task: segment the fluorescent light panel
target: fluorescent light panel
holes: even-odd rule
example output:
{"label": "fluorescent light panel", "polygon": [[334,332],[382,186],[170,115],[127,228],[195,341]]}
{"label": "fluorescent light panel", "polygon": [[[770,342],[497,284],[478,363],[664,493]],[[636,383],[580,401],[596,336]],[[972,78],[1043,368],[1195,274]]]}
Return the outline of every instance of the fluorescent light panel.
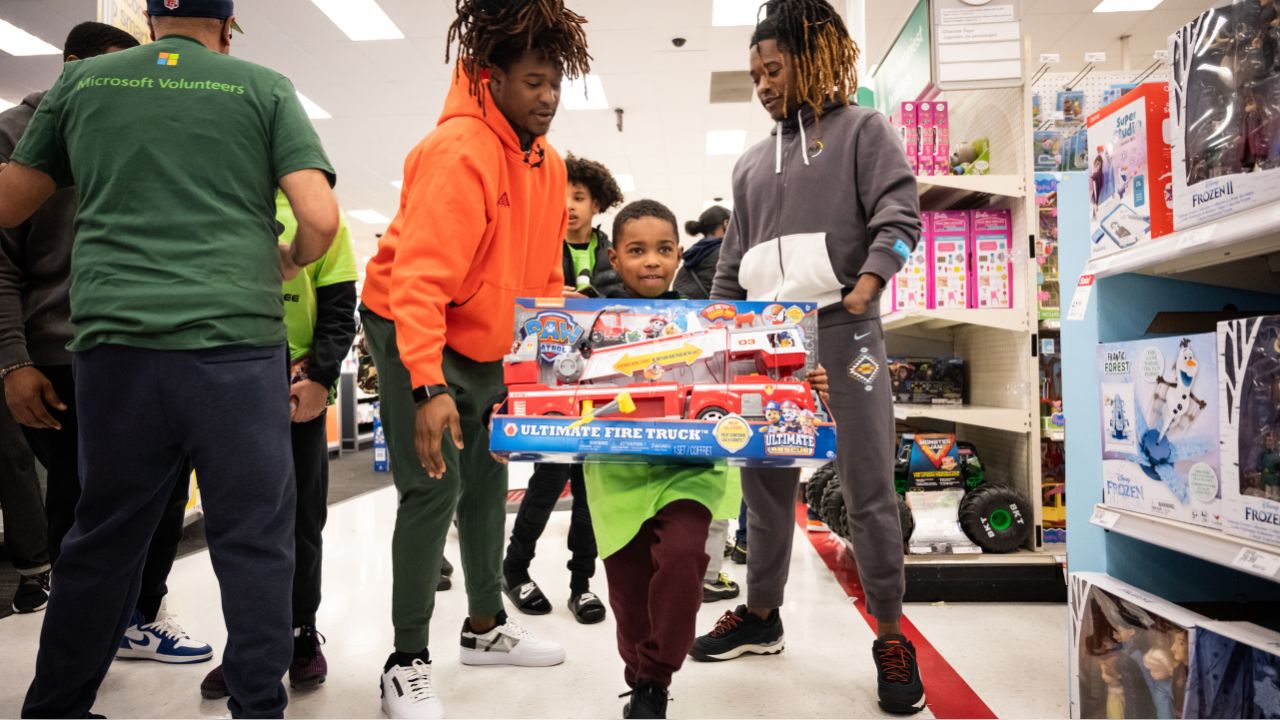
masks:
{"label": "fluorescent light panel", "polygon": [[333,117],[316,103],[301,93],[297,93],[299,100],[303,106],[308,117],[314,120],[323,119],[329,119]]}
{"label": "fluorescent light panel", "polygon": [[757,14],[761,5],[763,4],[762,0],[713,0],[712,25],[718,27],[755,26],[757,22]]}
{"label": "fluorescent light panel", "polygon": [[11,55],[20,56],[56,55],[63,53],[60,49],[29,33],[3,20],[0,20],[0,49]]}
{"label": "fluorescent light panel", "polygon": [[347,211],[347,215],[353,219],[359,222],[372,225],[384,225],[390,223],[390,219],[378,212],[373,210],[354,210]]}
{"label": "fluorescent light panel", "polygon": [[1164,0],[1102,0],[1092,11],[1096,13],[1121,12],[1138,12],[1149,11],[1160,5]]}
{"label": "fluorescent light panel", "polygon": [[706,151],[708,155],[737,155],[742,153],[746,146],[747,130],[714,130],[707,132]]}
{"label": "fluorescent light panel", "polygon": [[616,174],[614,177],[620,189],[623,193],[632,193],[636,191],[636,185],[633,176],[629,174]]}
{"label": "fluorescent light panel", "polygon": [[595,110],[606,109],[610,107],[599,75],[589,74],[582,78],[571,79],[565,78],[562,83],[561,96],[561,104],[567,110]]}
{"label": "fluorescent light panel", "polygon": [[403,39],[405,36],[375,0],[311,0],[314,4],[330,18],[351,40],[359,41]]}

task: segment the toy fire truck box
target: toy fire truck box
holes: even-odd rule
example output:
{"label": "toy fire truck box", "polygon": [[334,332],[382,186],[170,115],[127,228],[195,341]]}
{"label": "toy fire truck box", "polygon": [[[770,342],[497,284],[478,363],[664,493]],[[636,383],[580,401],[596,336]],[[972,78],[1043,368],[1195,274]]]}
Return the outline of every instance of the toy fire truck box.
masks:
{"label": "toy fire truck box", "polygon": [[1104,501],[1108,506],[1213,527],[1221,527],[1219,440],[1219,410],[1215,334],[1209,333],[1100,344],[1097,357],[1101,378],[1101,402],[1103,446]]}
{"label": "toy fire truck box", "polygon": [[1222,453],[1224,530],[1229,534],[1280,545],[1280,315],[1234,320],[1218,324],[1220,402],[1222,410],[1221,449]]}
{"label": "toy fire truck box", "polygon": [[970,282],[971,294],[970,307],[980,309],[1011,309],[1014,284],[1013,273],[1012,217],[1009,209],[972,210],[970,236],[971,242],[969,251],[973,276]]}
{"label": "toy fire truck box", "polygon": [[1209,622],[1208,618],[1102,573],[1075,573],[1070,576],[1070,655],[1072,686],[1070,714],[1071,718],[1182,718],[1190,658],[1202,624]]}
{"label": "toy fire truck box", "polygon": [[1088,172],[1091,210],[1091,255],[1101,256],[1130,248],[1173,232],[1173,217],[1168,202],[1170,194],[1170,151],[1167,138],[1169,96],[1167,83],[1146,83],[1088,118]]}
{"label": "toy fire truck box", "polygon": [[938,405],[962,405],[966,397],[965,361],[960,358],[888,358],[889,377],[895,400],[900,403]]}
{"label": "toy fire truck box", "polygon": [[1186,684],[1185,709],[1181,716],[1188,719],[1229,718],[1259,718],[1276,717],[1280,708],[1280,633],[1248,622],[1215,622],[1203,622],[1197,626],[1189,674]]}
{"label": "toy fire truck box", "polygon": [[931,307],[939,309],[966,309],[970,303],[968,250],[969,243],[970,213],[966,211],[939,211],[925,213],[922,219],[930,226],[929,261],[933,278]]}
{"label": "toy fire truck box", "polygon": [[931,243],[931,232],[926,222],[922,232],[921,239],[901,270],[895,275],[893,285],[893,312],[905,312],[929,309],[931,305],[931,293],[932,277],[929,259],[929,247]]}
{"label": "toy fire truck box", "polygon": [[[508,398],[491,423],[491,449],[516,461],[579,462],[608,455],[611,462],[723,460],[738,466],[819,466],[835,457],[835,427],[828,412],[803,378],[817,363],[817,306],[811,303],[728,302],[582,299],[519,299],[516,306],[514,347],[503,363]],[[879,361],[864,352],[847,369],[855,380],[870,388],[883,375]]]}
{"label": "toy fire truck box", "polygon": [[1174,229],[1182,230],[1280,199],[1280,64],[1274,61],[1280,30],[1271,4],[1248,0],[1239,0],[1204,12],[1170,36],[1173,197]]}

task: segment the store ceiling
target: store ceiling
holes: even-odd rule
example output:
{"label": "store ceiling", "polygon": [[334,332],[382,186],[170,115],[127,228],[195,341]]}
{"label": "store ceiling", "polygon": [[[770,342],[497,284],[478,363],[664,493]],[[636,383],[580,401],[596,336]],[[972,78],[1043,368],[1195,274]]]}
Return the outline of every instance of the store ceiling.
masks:
{"label": "store ceiling", "polygon": [[[744,70],[750,28],[711,28],[711,0],[572,0],[569,4],[588,18],[595,73],[601,74],[610,106],[624,108],[624,132],[618,132],[612,110],[560,111],[551,138],[556,147],[602,161],[617,173],[631,174],[637,189],[629,197],[652,197],[670,204],[682,221],[697,216],[706,200],[729,195],[734,157],[706,154],[706,132],[714,130],[746,130],[750,143],[767,136],[771,122],[756,103],[710,103],[711,72]],[[393,215],[399,199],[395,188],[406,152],[435,124],[451,72],[443,63],[444,35],[454,11],[454,0],[380,0],[381,5],[404,33],[405,40],[352,42],[309,0],[239,0],[238,15],[247,32],[235,39],[235,55],[278,69],[293,79],[298,89],[334,117],[315,122],[340,174],[339,194],[344,208]],[[1119,35],[1130,34],[1131,68],[1141,71],[1172,29],[1214,2],[1207,0],[1168,0],[1150,13],[1093,14],[1097,0],[1024,0],[1025,28],[1033,43],[1032,53],[1061,52],[1064,71],[1082,68],[1085,51],[1107,51],[1109,69],[1122,69]],[[95,17],[96,0],[2,0],[0,17],[58,46],[74,23]],[[48,87],[57,77],[60,57],[12,57],[0,51],[0,98],[15,102],[29,91]],[[867,63],[878,62],[914,3],[906,0],[867,0]],[[352,221],[361,255],[370,254],[380,225]],[[672,47],[672,37],[687,38],[683,48]]]}

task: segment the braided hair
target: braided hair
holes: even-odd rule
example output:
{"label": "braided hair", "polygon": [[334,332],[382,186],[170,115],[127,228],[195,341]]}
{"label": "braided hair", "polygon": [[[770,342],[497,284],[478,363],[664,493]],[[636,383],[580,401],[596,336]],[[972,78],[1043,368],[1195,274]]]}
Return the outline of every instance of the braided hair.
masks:
{"label": "braided hair", "polygon": [[448,29],[445,62],[450,62],[455,42],[460,63],[459,71],[466,70],[470,83],[470,92],[484,106],[482,87],[484,71],[493,68],[507,69],[527,51],[536,49],[553,62],[570,78],[582,77],[588,73],[591,59],[583,26],[587,20],[565,7],[563,0],[456,0],[457,17]]}
{"label": "braided hair", "polygon": [[752,48],[765,40],[776,40],[780,48],[790,52],[794,60],[795,95],[801,105],[807,105],[817,114],[821,114],[823,104],[834,97],[847,105],[858,88],[856,65],[861,51],[849,34],[841,17],[827,0],[768,0],[761,8],[767,15],[758,22],[751,40]]}

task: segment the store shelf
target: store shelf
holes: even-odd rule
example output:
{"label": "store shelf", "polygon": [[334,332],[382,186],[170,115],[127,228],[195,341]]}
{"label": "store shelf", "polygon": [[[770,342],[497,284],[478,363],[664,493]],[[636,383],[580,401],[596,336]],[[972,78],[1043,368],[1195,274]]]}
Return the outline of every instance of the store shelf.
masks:
{"label": "store shelf", "polygon": [[972,325],[1019,332],[1028,332],[1026,312],[1011,309],[989,310],[967,309],[938,309],[936,310],[916,310],[896,312],[882,318],[882,324],[886,332],[910,330],[926,330],[930,331],[963,325]]}
{"label": "store shelf", "polygon": [[1065,430],[1061,429],[1048,431],[1043,433],[1042,437],[1048,440],[1058,442],[1065,442]]}
{"label": "store shelf", "polygon": [[1060,332],[1062,327],[1061,319],[1053,319],[1051,320],[1040,320],[1039,325],[1041,332]]}
{"label": "store shelf", "polygon": [[962,204],[970,200],[976,200],[990,196],[1013,198],[1024,198],[1026,193],[1026,181],[1022,176],[1012,175],[974,175],[972,176],[941,176],[917,177],[918,190],[922,207],[931,210],[939,210]]}
{"label": "store shelf", "polygon": [[1028,410],[967,405],[961,406],[897,404],[895,408],[895,418],[902,421],[917,419],[935,420],[988,428],[1016,433],[1025,433],[1031,430],[1031,418]]}
{"label": "store shelf", "polygon": [[1103,504],[1097,504],[1090,522],[1107,530],[1210,562],[1271,580],[1280,581],[1280,547],[1273,546],[1227,535],[1220,531],[1110,507]]}
{"label": "store shelf", "polygon": [[1256,261],[1257,257],[1280,253],[1280,201],[1234,214],[1215,222],[1174,233],[1114,254],[1090,259],[1083,273],[1103,277],[1127,273],[1174,277],[1197,282],[1275,293],[1280,260],[1272,257],[1266,262]]}

